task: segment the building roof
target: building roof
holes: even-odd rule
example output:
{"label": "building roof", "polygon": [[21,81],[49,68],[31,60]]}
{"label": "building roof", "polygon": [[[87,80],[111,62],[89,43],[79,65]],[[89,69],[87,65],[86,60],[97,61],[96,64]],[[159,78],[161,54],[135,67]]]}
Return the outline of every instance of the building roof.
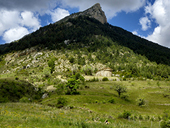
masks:
{"label": "building roof", "polygon": [[105,68],[100,70],[97,72],[102,71],[108,71],[112,72],[112,69],[110,68]]}

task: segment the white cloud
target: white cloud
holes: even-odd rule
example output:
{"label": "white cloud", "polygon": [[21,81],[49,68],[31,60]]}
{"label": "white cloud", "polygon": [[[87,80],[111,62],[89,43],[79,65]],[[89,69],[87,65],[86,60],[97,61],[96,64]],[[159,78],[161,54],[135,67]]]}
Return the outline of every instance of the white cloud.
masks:
{"label": "white cloud", "polygon": [[157,27],[155,28],[153,33],[146,38],[154,42],[159,42],[161,37],[161,27]]}
{"label": "white cloud", "polygon": [[53,11],[51,11],[47,12],[51,15],[52,21],[53,22],[59,21],[61,19],[69,15],[70,15],[68,11],[64,9],[58,8],[56,9]]}
{"label": "white cloud", "polygon": [[151,19],[155,19],[157,24],[159,25],[154,29],[154,32],[146,37],[146,38],[150,40],[158,43],[165,46],[170,47],[170,31],[169,33],[170,27],[170,1],[168,0],[156,0],[154,4],[153,5],[149,4],[145,9],[146,14],[149,14]]}
{"label": "white cloud", "polygon": [[150,28],[151,24],[151,21],[147,18],[149,17],[142,17],[139,21],[142,26],[142,30],[145,31],[149,28]]}
{"label": "white cloud", "polygon": [[0,10],[0,18],[1,16],[0,21],[0,35],[2,35],[4,31],[9,29],[10,28],[18,26],[17,23],[18,25],[19,19],[19,12],[17,11],[12,11]]}
{"label": "white cloud", "polygon": [[33,13],[29,11],[24,11],[26,12],[22,12],[21,15],[22,17],[21,22],[22,26],[25,26],[31,28],[33,30],[35,30],[39,28],[40,27],[40,23],[37,17],[35,17]]}
{"label": "white cloud", "polygon": [[138,35],[138,32],[136,31],[131,32],[135,35]]}
{"label": "white cloud", "polygon": [[22,27],[16,27],[18,28],[14,28],[9,30],[4,33],[3,39],[7,42],[8,42],[8,43],[13,41],[16,40],[17,40],[23,37],[24,35],[29,34],[29,32],[26,28]]}
{"label": "white cloud", "polygon": [[[19,32],[23,32],[21,34],[23,37],[23,34],[28,34],[28,32],[27,32],[28,31],[31,32],[35,31],[37,29],[41,26],[39,21],[38,17],[34,16],[34,13],[33,13],[29,11],[24,11],[24,12],[5,10],[0,10],[0,36],[3,36],[3,39],[8,43],[14,39],[15,39],[11,34],[12,33],[13,33],[17,30],[21,30]],[[14,34],[12,35],[16,35],[16,39],[17,39],[19,39],[17,38],[22,36],[19,36],[18,31],[16,34]],[[10,35],[9,36],[9,37],[6,36]],[[24,30],[27,29],[27,30],[26,32],[26,30]],[[25,27],[26,27],[28,28],[26,28]]]}

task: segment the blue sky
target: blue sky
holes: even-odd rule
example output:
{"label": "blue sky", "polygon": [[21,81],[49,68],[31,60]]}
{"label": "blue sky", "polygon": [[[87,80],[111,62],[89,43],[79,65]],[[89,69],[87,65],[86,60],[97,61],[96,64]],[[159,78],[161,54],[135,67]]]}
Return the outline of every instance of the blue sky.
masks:
{"label": "blue sky", "polygon": [[0,44],[9,43],[12,41],[17,40],[21,38],[26,35],[35,31],[41,27],[48,25],[49,23],[53,23],[72,13],[77,13],[75,12],[83,11],[92,6],[96,3],[100,3],[101,6],[106,15],[108,21],[111,25],[120,27],[133,33],[134,34],[159,44],[170,48],[170,0],[104,0],[106,1],[100,0],[85,0],[87,1],[79,0],[28,0],[30,1],[24,0],[0,0]]}

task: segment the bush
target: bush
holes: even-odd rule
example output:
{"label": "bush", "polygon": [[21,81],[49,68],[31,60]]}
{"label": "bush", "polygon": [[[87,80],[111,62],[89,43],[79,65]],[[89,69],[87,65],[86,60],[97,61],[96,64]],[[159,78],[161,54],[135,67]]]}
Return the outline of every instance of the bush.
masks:
{"label": "bush", "polygon": [[9,97],[4,97],[0,96],[0,103],[5,103],[9,101],[8,98]]}
{"label": "bush", "polygon": [[128,119],[131,115],[132,114],[128,111],[123,110],[125,111],[123,112],[122,116],[124,119]]}
{"label": "bush", "polygon": [[67,105],[68,103],[67,99],[63,97],[59,97],[57,101],[57,105],[56,106],[57,108],[61,108]]}
{"label": "bush", "polygon": [[106,101],[104,100],[101,102],[104,104],[106,104]]}
{"label": "bush", "polygon": [[15,77],[15,80],[19,80],[19,78],[17,77]]}
{"label": "bush", "polygon": [[85,84],[85,79],[80,73],[77,73],[71,77],[82,82],[82,84]]}
{"label": "bush", "polygon": [[125,111],[123,113],[118,115],[118,118],[130,119],[129,118],[131,115],[132,114],[128,111],[123,110]]}
{"label": "bush", "polygon": [[71,80],[70,78],[66,84],[67,91],[66,94],[71,95],[79,94],[79,92],[77,92],[77,90],[79,86],[78,83],[79,85],[79,81],[75,79],[72,78]]}
{"label": "bush", "polygon": [[65,90],[65,86],[62,82],[60,85],[59,83],[56,87],[55,85],[56,89],[56,93],[59,95],[60,95],[64,94]]}
{"label": "bush", "polygon": [[108,81],[110,80],[106,77],[105,77],[101,80],[104,81]]}
{"label": "bush", "polygon": [[22,97],[19,101],[19,102],[26,103],[30,102],[30,100],[26,97]]}
{"label": "bush", "polygon": [[50,71],[50,67],[46,67],[43,69],[43,73],[45,77],[45,78],[49,78],[51,74]]}
{"label": "bush", "polygon": [[53,58],[52,59],[48,61],[48,65],[50,68],[51,75],[54,71],[55,69],[55,60],[57,59]]}
{"label": "bush", "polygon": [[115,102],[114,98],[112,98],[107,102],[114,104]]}
{"label": "bush", "polygon": [[144,119],[142,115],[139,115],[139,120],[143,120]]}
{"label": "bush", "polygon": [[170,128],[170,120],[165,120],[161,122],[161,128]]}
{"label": "bush", "polygon": [[84,75],[92,75],[92,73],[93,71],[91,66],[86,66],[83,68],[83,72],[86,74]]}
{"label": "bush", "polygon": [[145,106],[146,102],[144,99],[145,98],[139,98],[135,101],[137,101],[137,105],[140,106]]}
{"label": "bush", "polygon": [[0,79],[0,102],[18,102],[24,97],[28,97],[32,100],[39,100],[42,96],[43,93],[41,89],[39,88],[35,88],[33,85],[26,81],[20,80],[4,79]]}

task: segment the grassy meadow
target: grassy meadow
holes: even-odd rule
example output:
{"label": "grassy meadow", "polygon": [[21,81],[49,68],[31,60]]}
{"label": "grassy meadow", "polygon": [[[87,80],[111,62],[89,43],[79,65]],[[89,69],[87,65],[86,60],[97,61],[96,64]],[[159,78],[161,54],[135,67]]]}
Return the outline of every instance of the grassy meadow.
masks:
{"label": "grassy meadow", "polygon": [[[86,84],[79,87],[80,95],[58,95],[54,92],[48,97],[36,103],[0,103],[0,127],[3,128],[52,128],[56,127],[61,128],[97,128],[143,128],[161,128],[161,123],[163,119],[169,116],[170,108],[170,81],[156,81],[148,80],[146,81],[112,81],[86,82]],[[122,93],[121,97],[119,97],[117,92],[113,89],[116,84],[121,84],[127,87],[127,93]],[[56,108],[59,97],[65,99],[68,103],[61,108]],[[140,98],[144,100],[144,104],[140,105],[138,103]],[[114,102],[109,102],[112,100]],[[106,123],[106,119],[108,122]]]}

